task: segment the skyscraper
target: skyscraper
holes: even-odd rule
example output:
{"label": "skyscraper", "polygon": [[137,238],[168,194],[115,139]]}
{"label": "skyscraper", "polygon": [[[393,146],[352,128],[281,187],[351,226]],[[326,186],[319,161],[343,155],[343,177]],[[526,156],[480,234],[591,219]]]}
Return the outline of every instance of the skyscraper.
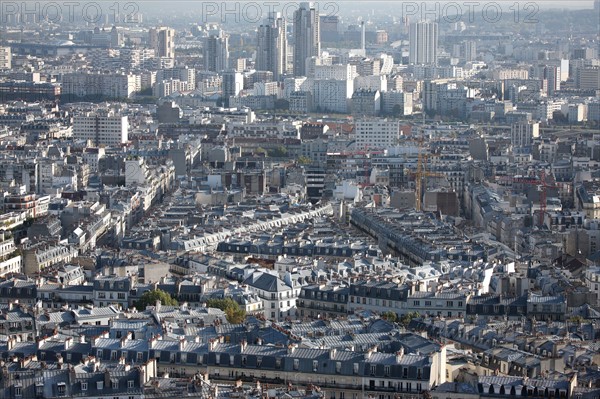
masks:
{"label": "skyscraper", "polygon": [[163,57],[173,59],[175,58],[175,30],[171,28],[165,27],[159,27],[157,28],[151,28],[149,32],[149,39],[150,47],[154,49],[157,57]]}
{"label": "skyscraper", "polygon": [[229,36],[221,30],[210,32],[210,35],[205,39],[204,46],[204,60],[205,70],[219,72],[229,68]]}
{"label": "skyscraper", "polygon": [[318,13],[313,4],[309,3],[300,3],[299,9],[294,12],[294,66],[293,71],[295,76],[306,76],[306,59],[315,56],[320,56],[320,18]]}
{"label": "skyscraper", "polygon": [[438,29],[438,23],[427,21],[420,21],[410,25],[410,29],[409,40],[410,44],[409,51],[409,61],[411,64],[422,65],[435,65],[437,61]]}
{"label": "skyscraper", "polygon": [[257,40],[256,69],[260,71],[271,71],[275,80],[279,80],[286,71],[287,59],[287,51],[286,22],[279,12],[271,12],[258,29]]}

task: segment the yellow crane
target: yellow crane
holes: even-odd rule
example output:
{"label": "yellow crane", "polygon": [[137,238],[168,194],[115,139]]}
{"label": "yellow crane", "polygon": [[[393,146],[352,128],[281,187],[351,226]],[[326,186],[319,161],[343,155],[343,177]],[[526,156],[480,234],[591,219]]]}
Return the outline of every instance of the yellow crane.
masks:
{"label": "yellow crane", "polygon": [[444,173],[428,172],[426,169],[427,155],[422,153],[422,144],[419,147],[418,161],[417,166],[417,171],[415,175],[415,208],[418,213],[422,210],[423,184],[426,182],[426,177],[445,177]]}

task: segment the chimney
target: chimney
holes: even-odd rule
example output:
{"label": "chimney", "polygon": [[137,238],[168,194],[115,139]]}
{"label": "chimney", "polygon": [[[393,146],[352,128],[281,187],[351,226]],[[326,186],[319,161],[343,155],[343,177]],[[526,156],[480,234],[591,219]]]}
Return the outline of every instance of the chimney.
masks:
{"label": "chimney", "polygon": [[337,348],[331,348],[329,351],[329,359],[331,360],[335,358],[337,350],[335,349]]}
{"label": "chimney", "polygon": [[295,344],[292,344],[288,345],[288,355],[292,355],[294,352],[296,348],[296,345]]}
{"label": "chimney", "polygon": [[404,355],[404,347],[401,347],[397,353],[396,351],[396,362],[399,363],[400,363]]}
{"label": "chimney", "polygon": [[263,345],[263,341],[262,338],[259,337],[257,340],[257,345],[261,346]]}
{"label": "chimney", "polygon": [[244,338],[244,340],[242,340],[240,346],[241,352],[244,352],[246,350],[247,346],[247,342]]}
{"label": "chimney", "polygon": [[72,338],[70,337],[68,338],[66,338],[64,342],[64,349],[67,350],[71,347],[72,342]]}
{"label": "chimney", "polygon": [[184,350],[186,345],[186,341],[185,338],[184,338],[179,341],[179,350],[182,351]]}
{"label": "chimney", "polygon": [[[366,42],[365,25],[364,21],[361,21],[361,48],[364,52],[366,49]],[[366,53],[365,54],[366,56]]]}

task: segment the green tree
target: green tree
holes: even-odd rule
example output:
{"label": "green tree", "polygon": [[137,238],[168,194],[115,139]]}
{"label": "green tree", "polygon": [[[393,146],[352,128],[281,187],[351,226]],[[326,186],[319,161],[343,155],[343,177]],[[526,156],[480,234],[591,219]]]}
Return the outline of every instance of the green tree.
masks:
{"label": "green tree", "polygon": [[417,312],[410,312],[408,313],[403,315],[400,319],[400,323],[405,327],[407,327],[412,319],[421,317],[419,316],[421,315]]}
{"label": "green tree", "polygon": [[258,155],[260,154],[264,154],[266,157],[267,153],[267,149],[266,151],[265,149],[261,147],[258,147],[254,150],[254,154]]}
{"label": "green tree", "polygon": [[246,311],[235,301],[230,297],[222,299],[211,299],[207,301],[207,307],[216,308],[223,310],[226,314],[227,321],[232,324],[241,324],[244,320],[246,316]]}
{"label": "green tree", "polygon": [[155,289],[157,290],[146,291],[135,304],[136,309],[145,310],[147,306],[154,306],[158,300],[161,302],[161,305],[170,306],[174,306],[178,305],[178,301],[170,296],[167,292],[159,289]]}
{"label": "green tree", "polygon": [[300,156],[299,158],[298,156],[297,162],[298,164],[305,165],[310,164],[312,162],[311,159],[305,156]]}
{"label": "green tree", "polygon": [[288,152],[286,147],[284,146],[279,146],[276,148],[269,149],[268,148],[267,153],[269,157],[281,158],[286,157]]}
{"label": "green tree", "polygon": [[381,316],[381,318],[392,323],[397,321],[397,315],[395,312],[391,311],[385,311]]}

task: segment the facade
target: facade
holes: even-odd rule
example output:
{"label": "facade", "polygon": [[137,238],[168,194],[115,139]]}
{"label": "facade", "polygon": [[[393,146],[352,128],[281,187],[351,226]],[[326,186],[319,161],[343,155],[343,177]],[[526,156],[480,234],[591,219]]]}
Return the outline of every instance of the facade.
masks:
{"label": "facade", "polygon": [[0,47],[0,69],[11,69],[12,67],[12,57],[11,48],[9,47]]}
{"label": "facade", "polygon": [[350,107],[350,100],[354,91],[353,88],[353,79],[341,80],[329,79],[327,80],[315,80],[313,90],[313,105],[316,111],[342,113],[347,113]]}
{"label": "facade", "polygon": [[535,122],[527,122],[523,123],[516,123],[511,126],[511,143],[514,147],[518,148],[531,147],[532,143],[534,139],[539,137],[539,124]]}
{"label": "facade", "polygon": [[287,70],[287,49],[286,22],[280,13],[273,12],[269,14],[268,18],[258,27],[257,38],[257,51],[255,67],[259,71],[272,71],[274,80],[280,80]]}
{"label": "facade", "polygon": [[130,98],[133,94],[141,89],[141,79],[140,75],[131,74],[113,73],[106,74],[102,73],[82,73],[78,72],[63,75],[61,85],[61,93],[65,95],[70,95],[78,97],[95,96],[102,96],[112,98]]}
{"label": "facade", "polygon": [[297,302],[298,311],[297,316],[301,319],[305,317],[314,318],[334,318],[340,316],[346,316],[347,312],[348,296],[350,291],[349,287],[342,287],[335,285],[311,285],[302,287]]}
{"label": "facade", "polygon": [[353,93],[352,98],[352,111],[353,115],[360,116],[378,116],[380,112],[381,108],[381,93],[377,90],[374,91],[370,90],[358,90]]}
{"label": "facade", "polygon": [[320,35],[320,20],[319,13],[312,3],[303,2],[299,4],[299,9],[294,12],[294,40],[293,63],[293,72],[294,76],[307,76],[306,63],[307,58],[314,57],[319,57],[321,52]]}
{"label": "facade", "polygon": [[391,147],[397,144],[402,132],[400,128],[400,121],[396,120],[380,119],[369,119],[363,118],[356,121],[355,126],[355,131],[356,143],[358,149],[371,148],[386,148]]}
{"label": "facade", "polygon": [[410,25],[410,31],[409,40],[410,44],[409,53],[409,63],[417,65],[435,65],[437,61],[438,29],[438,23],[427,21],[420,21]]}
{"label": "facade", "polygon": [[156,28],[151,28],[149,32],[149,39],[150,47],[154,50],[157,57],[163,58],[175,59],[175,30],[171,28],[167,27],[158,27]]}
{"label": "facade", "polygon": [[103,112],[89,112],[75,116],[73,124],[73,138],[81,140],[90,140],[96,146],[103,145],[113,147],[117,147],[128,142],[128,134],[129,124],[127,116],[123,116],[111,110]]}
{"label": "facade", "polygon": [[238,96],[244,87],[244,78],[242,73],[234,71],[227,71],[222,73],[222,89],[223,97],[228,98],[232,96]]}
{"label": "facade", "polygon": [[294,284],[294,282],[290,280],[285,281],[272,274],[256,272],[243,282],[248,286],[250,291],[254,292],[262,299],[264,312],[266,317],[271,320],[281,321],[286,319],[295,317],[296,313],[296,301],[300,292],[300,288]]}
{"label": "facade", "polygon": [[204,45],[204,69],[208,71],[220,72],[229,68],[229,35],[220,30],[216,32],[212,32],[205,40]]}
{"label": "facade", "polygon": [[386,91],[381,93],[381,110],[385,115],[404,116],[411,115],[413,112],[413,93],[393,90],[391,91]]}

